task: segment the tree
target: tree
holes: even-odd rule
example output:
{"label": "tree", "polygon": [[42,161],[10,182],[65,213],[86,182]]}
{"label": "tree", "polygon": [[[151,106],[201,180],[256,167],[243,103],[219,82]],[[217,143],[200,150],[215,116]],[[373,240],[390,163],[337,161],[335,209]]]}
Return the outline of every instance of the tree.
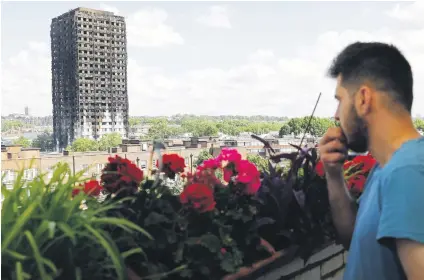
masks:
{"label": "tree", "polygon": [[113,133],[107,134],[102,136],[99,141],[98,144],[98,149],[101,151],[105,151],[109,149],[110,148],[115,147],[121,144],[122,144],[122,138],[120,134],[115,132]]}
{"label": "tree", "polygon": [[20,136],[19,138],[13,141],[13,144],[17,145],[21,145],[23,148],[27,148],[31,146],[31,140],[28,139],[23,136]]}
{"label": "tree", "polygon": [[[295,135],[299,135],[305,132],[308,126],[309,121],[311,117],[303,117],[299,118],[294,118],[290,119],[287,123],[282,126],[279,133],[280,137],[293,133]],[[307,132],[312,135],[317,137],[321,136],[326,132],[328,128],[335,125],[334,121],[328,118],[313,117],[311,121],[310,126]]]}
{"label": "tree", "polygon": [[157,119],[153,121],[152,120],[151,126],[148,133],[147,138],[154,140],[161,140],[165,139],[170,136],[171,132],[168,125],[168,121],[166,119],[160,118],[162,119]]}
{"label": "tree", "polygon": [[71,151],[77,152],[96,151],[98,150],[98,142],[94,140],[85,138],[78,138],[72,143],[71,147]]}
{"label": "tree", "polygon": [[291,129],[289,125],[288,124],[285,124],[280,128],[279,132],[279,136],[282,137],[288,135],[292,134],[291,133]]}
{"label": "tree", "polygon": [[13,130],[18,130],[24,127],[24,123],[18,120],[3,120],[2,123],[1,128],[2,132],[7,132]]}
{"label": "tree", "polygon": [[183,120],[181,125],[184,130],[184,131],[194,134],[192,135],[196,137],[207,136],[214,136],[218,135],[218,129],[215,123],[211,121],[207,120],[200,120],[191,119],[187,120]]}
{"label": "tree", "polygon": [[129,120],[129,125],[131,126],[135,126],[140,124],[141,122],[142,121],[138,118],[130,117]]}
{"label": "tree", "polygon": [[419,130],[424,131],[424,120],[420,119],[415,119],[414,122],[414,124],[418,131]]}
{"label": "tree", "polygon": [[198,166],[202,164],[205,160],[213,158],[213,157],[208,150],[202,150],[199,154],[196,162],[195,163],[196,166]]}
{"label": "tree", "polygon": [[247,156],[247,160],[253,163],[258,169],[259,170],[263,172],[266,171],[268,171],[269,167],[268,169],[269,164],[267,159],[257,154],[248,154]]}
{"label": "tree", "polygon": [[290,128],[291,133],[295,134],[293,135],[298,135],[302,133],[303,129],[302,129],[304,125],[303,124],[303,118],[291,118],[287,123],[287,124]]}
{"label": "tree", "polygon": [[[309,131],[310,134],[314,136],[319,137],[325,134],[329,127],[335,126],[335,122],[327,118],[323,118],[313,117]],[[308,120],[309,122],[309,117],[305,117],[304,123],[305,121],[306,123],[304,129],[306,129],[307,123]]]}
{"label": "tree", "polygon": [[44,152],[49,151],[54,151],[55,147],[54,143],[53,136],[52,134],[46,131],[41,134],[40,134],[34,139],[32,143],[33,147],[34,147],[40,148],[40,151]]}

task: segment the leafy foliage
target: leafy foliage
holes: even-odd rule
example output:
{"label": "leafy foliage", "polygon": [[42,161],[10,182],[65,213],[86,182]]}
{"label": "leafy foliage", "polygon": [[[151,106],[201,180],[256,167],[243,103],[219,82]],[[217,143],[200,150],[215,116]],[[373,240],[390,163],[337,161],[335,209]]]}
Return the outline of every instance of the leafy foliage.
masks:
{"label": "leafy foliage", "polygon": [[[125,219],[112,218],[107,216],[107,210],[119,208],[123,202],[118,200],[105,202],[101,204],[95,199],[86,195],[82,192],[71,200],[71,193],[81,180],[81,174],[73,175],[67,164],[58,164],[52,178],[48,181],[42,176],[27,184],[23,179],[23,171],[19,174],[12,190],[9,190],[2,184],[2,194],[4,198],[1,215],[2,261],[2,277],[8,279],[126,279],[125,257],[129,252],[120,251],[108,232],[123,229],[135,235],[135,232],[151,238],[144,230]],[[133,251],[138,249],[134,246]]]}
{"label": "leafy foliage", "polygon": [[85,138],[79,138],[74,140],[70,147],[66,148],[69,150],[74,152],[78,152],[97,151],[98,149],[98,144],[96,140]]}
{"label": "leafy foliage", "polygon": [[41,134],[37,135],[37,137],[33,140],[32,145],[33,147],[40,148],[40,151],[44,152],[49,151],[53,151],[55,148],[53,138],[53,134],[46,131]]}
{"label": "leafy foliage", "polygon": [[[292,118],[280,128],[279,132],[279,136],[281,137],[292,134],[297,135],[305,131],[310,118],[311,117],[302,117],[300,118]],[[330,120],[329,118],[325,118],[313,117],[308,131],[313,136],[322,136],[326,131],[329,127],[334,126],[334,121]]]}
{"label": "leafy foliage", "polygon": [[7,132],[17,130],[19,130],[27,126],[25,123],[19,120],[2,120],[1,128],[2,132]]}
{"label": "leafy foliage", "polygon": [[20,136],[19,138],[13,141],[13,144],[17,145],[21,145],[23,148],[27,148],[31,146],[31,140],[28,139],[23,136]]}
{"label": "leafy foliage", "polygon": [[119,133],[113,132],[115,133],[112,133],[104,135],[99,139],[98,144],[98,149],[101,151],[105,151],[109,149],[109,148],[116,147],[122,143],[122,137]]}
{"label": "leafy foliage", "polygon": [[114,132],[109,134],[103,135],[98,141],[91,139],[85,138],[81,138],[75,139],[71,146],[67,147],[67,150],[75,152],[99,151],[105,151],[110,148],[115,147],[122,143],[122,136],[118,133]]}
{"label": "leafy foliage", "polygon": [[[1,186],[5,198],[2,211],[2,269],[9,279],[25,279],[29,277],[45,279],[125,279],[128,271],[143,279],[219,279],[265,258],[278,250],[294,247],[299,248],[298,254],[306,260],[315,249],[336,238],[331,219],[325,178],[322,172],[316,148],[294,146],[298,151],[286,154],[276,154],[269,143],[258,136],[253,137],[263,143],[268,155],[268,159],[249,156],[247,161],[235,150],[224,149],[218,157],[204,159],[193,174],[184,174],[185,160],[176,154],[165,154],[158,159],[158,169],[153,178],[145,178],[143,172],[131,161],[118,157],[111,157],[101,176],[101,184],[91,180],[82,188],[78,187],[81,173],[73,177],[67,165],[58,165],[52,179],[46,183],[42,177],[26,185],[19,176],[12,192]],[[346,178],[352,181],[352,188],[361,191],[358,178],[366,177],[373,163],[368,156],[347,162]],[[174,192],[169,180],[182,183],[182,192]],[[99,201],[94,196],[105,190],[104,201]],[[160,155],[158,147],[151,153]]]}
{"label": "leafy foliage", "polygon": [[[209,172],[201,173],[201,170],[211,170],[204,161],[204,165],[198,167],[197,173],[188,179],[186,187],[180,197],[174,195],[166,184],[166,179],[147,180],[143,183],[141,188],[125,206],[118,211],[111,211],[109,215],[126,218],[142,227],[154,236],[156,240],[148,240],[144,235],[132,236],[127,236],[133,240],[129,243],[142,247],[148,259],[141,255],[136,255],[129,257],[128,265],[141,277],[148,275],[163,275],[172,270],[172,279],[182,279],[186,278],[201,279],[219,279],[229,273],[236,272],[241,266],[251,264],[259,259],[271,255],[261,246],[261,240],[257,230],[257,221],[259,202],[255,196],[245,191],[247,185],[240,182],[242,173],[234,174],[234,180],[229,180],[225,184]],[[219,162],[230,162],[236,159],[229,157],[221,160],[210,159],[215,168],[219,168]],[[169,175],[169,168],[164,165],[162,169],[165,175]],[[124,250],[129,249],[128,244],[120,244]],[[206,183],[205,178],[210,175],[214,178]],[[107,199],[120,199],[119,195]],[[231,162],[228,168],[234,168]],[[121,184],[124,189],[126,184]],[[170,156],[165,154],[164,158]],[[174,161],[179,162],[176,157]]]}
{"label": "leafy foliage", "polygon": [[202,150],[199,154],[196,163],[195,161],[195,166],[199,166],[200,165],[206,160],[213,158],[213,157],[209,151],[205,149],[206,150]]}
{"label": "leafy foliage", "polygon": [[268,170],[269,168],[268,160],[264,157],[261,156],[257,154],[248,154],[247,156],[247,160],[248,160],[257,166],[258,169],[263,172]]}
{"label": "leafy foliage", "polygon": [[419,130],[422,131],[424,131],[424,120],[422,119],[415,119],[414,122],[415,127]]}

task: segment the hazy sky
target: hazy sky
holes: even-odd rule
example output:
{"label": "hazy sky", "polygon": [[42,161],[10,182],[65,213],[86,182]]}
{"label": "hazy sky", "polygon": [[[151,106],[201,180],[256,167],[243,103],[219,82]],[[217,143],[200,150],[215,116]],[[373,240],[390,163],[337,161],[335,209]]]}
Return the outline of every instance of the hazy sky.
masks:
{"label": "hazy sky", "polygon": [[415,104],[412,113],[424,115],[424,1],[414,3],[378,2],[215,2],[2,2],[1,17],[1,67],[2,73],[1,96],[1,114],[23,113],[26,105],[30,107],[30,113],[39,116],[52,115],[50,60],[50,40],[49,33],[51,19],[76,7],[84,7],[108,10],[126,17],[129,62],[128,69],[128,87],[130,115],[169,115],[179,113],[206,114],[227,114],[293,116],[309,114],[319,93],[324,93],[316,113],[321,116],[333,116],[336,104],[333,98],[335,83],[324,75],[333,57],[346,45],[355,41],[381,41],[394,43],[402,50],[413,66],[415,81]]}

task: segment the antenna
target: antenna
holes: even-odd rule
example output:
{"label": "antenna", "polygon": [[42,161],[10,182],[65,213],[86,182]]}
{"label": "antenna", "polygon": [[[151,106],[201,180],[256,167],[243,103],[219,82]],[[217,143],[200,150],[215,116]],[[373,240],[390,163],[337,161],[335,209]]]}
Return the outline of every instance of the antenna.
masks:
{"label": "antenna", "polygon": [[311,115],[310,116],[307,126],[305,129],[303,136],[300,143],[299,147],[302,148],[302,144],[306,135],[306,134],[308,131],[310,127],[311,123],[312,120],[316,109],[320,99],[322,93],[320,91],[318,98],[316,102],[313,110]]}

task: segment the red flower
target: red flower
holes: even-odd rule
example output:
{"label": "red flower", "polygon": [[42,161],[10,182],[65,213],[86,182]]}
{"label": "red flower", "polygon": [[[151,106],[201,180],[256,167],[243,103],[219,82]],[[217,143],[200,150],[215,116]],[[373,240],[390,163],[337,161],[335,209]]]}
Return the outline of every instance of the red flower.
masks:
{"label": "red flower", "polygon": [[215,208],[216,202],[214,201],[213,190],[206,185],[195,183],[195,184],[188,185],[180,195],[180,200],[182,204],[187,204],[201,213],[211,211]]}
{"label": "red flower", "polygon": [[321,177],[323,177],[325,174],[324,166],[322,161],[319,161],[316,166],[315,169],[316,174]]}
{"label": "red flower", "polygon": [[74,188],[72,192],[72,195],[73,197],[77,195],[81,192],[81,190],[88,195],[95,196],[101,195],[100,194],[103,189],[103,188],[99,183],[97,180],[90,180],[84,184],[83,188]]}
{"label": "red flower", "polygon": [[355,164],[353,161],[346,161],[343,166],[343,169],[346,171],[352,166]]}
{"label": "red flower", "polygon": [[97,180],[93,180],[86,182],[84,186],[84,192],[90,195],[97,196],[98,196],[103,188],[99,183]]}
{"label": "red flower", "polygon": [[348,187],[349,189],[353,189],[357,191],[362,192],[364,188],[366,181],[366,177],[363,175],[358,175],[352,178],[348,181]]}
{"label": "red flower", "polygon": [[163,164],[169,165],[171,170],[176,173],[183,172],[185,168],[186,167],[184,158],[183,158],[176,154],[167,154],[163,155]]}
{"label": "red flower", "polygon": [[237,163],[236,168],[237,174],[236,181],[242,183],[246,184],[246,190],[245,188],[246,193],[251,194],[255,194],[259,188],[261,183],[260,180],[260,173],[257,168],[254,164],[246,160],[241,160]]}
{"label": "red flower", "polygon": [[352,160],[354,164],[362,165],[360,167],[364,173],[368,172],[373,168],[376,163],[376,160],[369,154],[365,155],[356,156],[353,160]]}
{"label": "red flower", "polygon": [[224,150],[223,148],[220,154],[217,158],[216,160],[219,162],[229,161],[230,162],[236,163],[240,161],[242,157],[241,156],[237,150],[225,148]]}
{"label": "red flower", "polygon": [[74,188],[72,191],[72,197],[73,197],[79,194],[81,190],[80,188]]}
{"label": "red flower", "polygon": [[[163,166],[161,171],[165,173],[169,178],[173,179],[175,178],[175,174],[178,173],[184,172],[185,167],[186,167],[184,158],[181,157],[177,154],[164,154],[162,157],[162,162]],[[158,161],[156,165],[159,169],[159,162]]]}
{"label": "red flower", "polygon": [[234,174],[233,170],[228,168],[224,168],[223,171],[223,177],[224,181],[229,182],[230,182],[232,176],[234,176]]}
{"label": "red flower", "polygon": [[216,169],[220,167],[220,162],[217,160],[213,158],[211,159],[210,159],[203,161],[202,165],[200,165],[204,168]]}
{"label": "red flower", "polygon": [[203,162],[203,163],[196,168],[196,173],[191,175],[188,181],[191,183],[199,183],[204,184],[210,186],[214,186],[220,184],[220,180],[216,177],[215,171],[220,167],[220,162],[215,159],[209,159],[204,161]]}
{"label": "red flower", "polygon": [[130,160],[122,158],[117,155],[114,157],[109,157],[109,162],[103,171],[103,173],[101,176],[101,180],[106,190],[112,193],[116,193],[118,191],[123,188],[128,188],[134,191],[136,190],[143,179],[143,171],[140,169],[133,163]]}
{"label": "red flower", "polygon": [[222,255],[226,254],[227,251],[226,248],[221,248],[220,251]]}

